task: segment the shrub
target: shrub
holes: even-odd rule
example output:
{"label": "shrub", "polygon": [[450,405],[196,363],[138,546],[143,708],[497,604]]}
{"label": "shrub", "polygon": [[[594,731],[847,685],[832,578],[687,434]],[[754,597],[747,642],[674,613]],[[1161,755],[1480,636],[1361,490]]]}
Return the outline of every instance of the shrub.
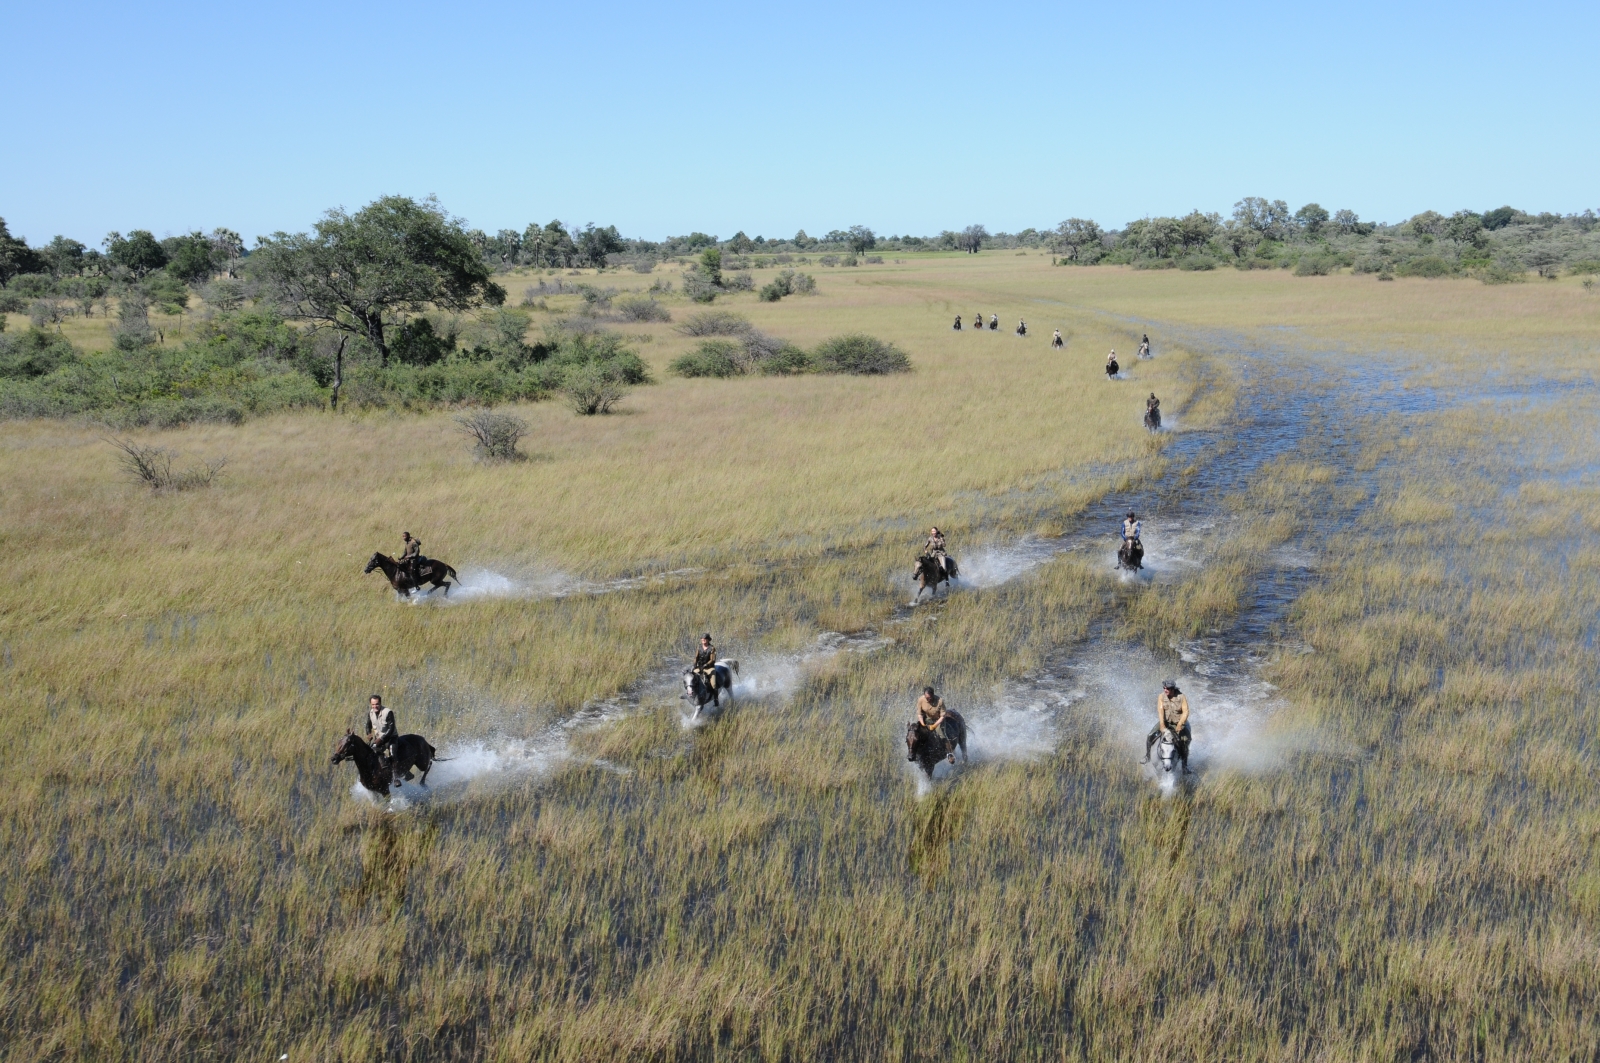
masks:
{"label": "shrub", "polygon": [[740,349],[739,345],[729,340],[715,339],[703,342],[698,348],[679,357],[670,364],[671,371],[686,378],[710,377],[725,378],[735,376],[742,372],[737,359]]}
{"label": "shrub", "polygon": [[1492,264],[1474,272],[1482,283],[1489,284],[1501,284],[1526,282],[1526,275],[1521,269],[1514,269],[1502,264]]}
{"label": "shrub", "polygon": [[884,264],[884,257],[880,255],[869,255],[871,256],[866,256],[864,260],[866,264]]}
{"label": "shrub", "polygon": [[53,325],[57,325],[67,317],[67,311],[60,300],[53,298],[43,298],[34,300],[29,308],[30,323],[36,328],[42,328]]}
{"label": "shrub", "polygon": [[840,265],[846,267],[856,267],[860,264],[858,258],[854,255],[847,255],[841,260]]}
{"label": "shrub", "polygon": [[753,276],[748,272],[738,272],[724,277],[724,287],[730,291],[747,291],[754,290],[755,284]]}
{"label": "shrub", "polygon": [[624,382],[607,368],[598,364],[588,364],[577,368],[567,374],[560,389],[575,412],[586,416],[609,413],[614,405],[626,395],[628,390]]}
{"label": "shrub", "polygon": [[1338,268],[1338,260],[1332,256],[1322,255],[1306,255],[1301,258],[1294,270],[1294,276],[1325,276],[1330,274]]}
{"label": "shrub", "polygon": [[762,301],[775,302],[780,300],[786,295],[790,294],[791,290],[787,284],[780,284],[777,280],[766,284],[758,291],[758,296]]}
{"label": "shrub", "polygon": [[1215,269],[1217,264],[1216,260],[1207,255],[1192,254],[1183,257],[1177,261],[1178,268],[1187,271],[1209,271]]}
{"label": "shrub", "polygon": [[474,441],[474,450],[482,460],[499,461],[519,461],[523,456],[517,449],[518,443],[528,430],[528,422],[511,414],[483,410],[455,418],[462,433]]}
{"label": "shrub", "polygon": [[737,336],[749,332],[753,327],[748,320],[741,315],[730,311],[703,311],[692,316],[676,330],[688,336]]}
{"label": "shrub", "polygon": [[816,367],[811,355],[795,345],[786,343],[760,364],[759,371],[766,375],[797,375],[814,371]]}
{"label": "shrub", "polygon": [[639,322],[650,321],[671,321],[670,312],[653,298],[640,295],[624,295],[615,300],[614,308],[622,320]]}
{"label": "shrub", "polygon": [[818,372],[864,375],[876,375],[910,371],[911,365],[909,357],[893,345],[869,335],[856,333],[829,339],[818,346],[811,357]]}
{"label": "shrub", "polygon": [[19,313],[25,311],[28,305],[28,299],[20,293],[8,289],[0,290],[0,314],[11,313]]}
{"label": "shrub", "polygon": [[107,442],[121,452],[120,462],[126,472],[137,482],[158,490],[166,489],[185,490],[209,486],[227,463],[227,458],[217,458],[175,473],[172,466],[177,454],[166,448],[142,444],[125,439],[108,439]]}
{"label": "shrub", "polygon": [[1434,278],[1453,276],[1456,271],[1453,264],[1439,256],[1422,256],[1402,262],[1396,271],[1400,276]]}
{"label": "shrub", "polygon": [[796,273],[790,282],[793,292],[800,295],[814,295],[816,291],[816,283],[813,277],[804,273]]}
{"label": "shrub", "polygon": [[643,274],[651,273],[655,267],[655,260],[648,258],[635,259],[631,264],[631,267],[635,272]]}
{"label": "shrub", "polygon": [[420,366],[430,366],[442,361],[455,347],[455,335],[442,336],[436,333],[433,324],[427,317],[420,316],[403,323],[390,346],[391,357],[402,364]]}
{"label": "shrub", "polygon": [[721,290],[718,286],[703,274],[697,271],[683,273],[682,287],[684,294],[694,302],[705,303],[711,303]]}
{"label": "shrub", "polygon": [[1571,264],[1568,268],[1569,274],[1575,275],[1600,274],[1600,261],[1592,260],[1583,260]]}
{"label": "shrub", "polygon": [[55,283],[49,274],[19,274],[12,277],[6,285],[7,290],[17,293],[27,299],[35,299],[53,295],[55,291]]}

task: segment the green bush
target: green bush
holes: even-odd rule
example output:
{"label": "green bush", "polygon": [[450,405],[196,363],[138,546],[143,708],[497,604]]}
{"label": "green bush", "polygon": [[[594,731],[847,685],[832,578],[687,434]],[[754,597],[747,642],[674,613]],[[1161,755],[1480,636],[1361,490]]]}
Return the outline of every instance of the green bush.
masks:
{"label": "green bush", "polygon": [[866,334],[856,333],[829,339],[820,344],[812,354],[812,361],[817,372],[865,375],[876,375],[910,371],[911,365],[909,357],[894,345]]}
{"label": "green bush", "polygon": [[1453,276],[1457,272],[1454,264],[1439,256],[1423,256],[1407,260],[1399,265],[1396,270],[1399,275],[1410,277],[1439,278]]}
{"label": "green bush", "polygon": [[741,369],[737,360],[739,345],[729,340],[713,339],[702,343],[693,351],[683,354],[672,362],[670,368],[677,375],[690,378],[703,377],[726,378],[741,374]]}
{"label": "green bush", "polygon": [[1568,269],[1569,274],[1574,275],[1600,274],[1600,261],[1592,260],[1583,260],[1571,264]]}
{"label": "green bush", "polygon": [[1301,257],[1294,270],[1294,276],[1326,276],[1336,271],[1339,265],[1338,259],[1332,255],[1310,254]]}
{"label": "green bush", "polygon": [[715,336],[733,336],[742,335],[751,331],[753,327],[749,321],[741,315],[730,311],[721,311],[711,310],[694,314],[676,330],[682,333],[694,337]]}
{"label": "green bush", "polygon": [[1192,254],[1183,257],[1177,261],[1178,268],[1187,271],[1209,271],[1216,269],[1217,263],[1215,259],[1206,255]]}
{"label": "green bush", "polygon": [[55,282],[49,274],[19,274],[11,278],[6,285],[6,290],[19,294],[25,301],[45,297],[55,293]]}
{"label": "green bush", "polygon": [[624,295],[615,300],[614,307],[617,313],[623,320],[640,322],[651,321],[671,321],[671,313],[653,298],[640,295]]}

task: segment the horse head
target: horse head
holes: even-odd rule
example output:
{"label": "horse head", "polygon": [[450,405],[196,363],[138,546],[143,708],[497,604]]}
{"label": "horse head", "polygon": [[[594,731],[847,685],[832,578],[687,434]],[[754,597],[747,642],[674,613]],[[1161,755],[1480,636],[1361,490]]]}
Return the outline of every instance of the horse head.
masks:
{"label": "horse head", "polygon": [[345,760],[354,756],[354,743],[359,741],[352,731],[348,731],[340,741],[333,754],[330,758],[330,763],[336,765],[341,763]]}
{"label": "horse head", "polygon": [[705,694],[705,684],[702,676],[690,669],[683,673],[684,692],[682,696],[698,706],[710,698]]}
{"label": "horse head", "polygon": [[1159,758],[1164,772],[1172,772],[1174,765],[1174,760],[1176,749],[1176,739],[1171,730],[1163,730],[1159,744]]}
{"label": "horse head", "polygon": [[363,574],[369,574],[380,565],[383,559],[384,555],[380,552],[375,551],[363,570]]}

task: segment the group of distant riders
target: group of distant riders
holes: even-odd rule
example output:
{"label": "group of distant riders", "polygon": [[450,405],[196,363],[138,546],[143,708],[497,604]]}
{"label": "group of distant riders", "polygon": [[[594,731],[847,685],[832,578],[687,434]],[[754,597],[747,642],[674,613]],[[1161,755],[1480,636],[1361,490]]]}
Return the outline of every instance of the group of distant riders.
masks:
{"label": "group of distant riders", "polygon": [[[1157,702],[1157,724],[1146,738],[1145,763],[1149,761],[1151,747],[1165,735],[1169,736],[1184,774],[1189,774],[1188,754],[1191,737],[1188,701],[1173,679],[1164,680]],[[931,687],[925,687],[917,702],[909,737],[913,746],[919,734],[942,743],[947,757],[953,765],[958,741],[964,742],[964,724]],[[370,697],[366,734],[374,751],[387,764],[393,763],[394,745],[398,734],[393,710],[385,706],[378,695]],[[689,672],[703,682],[708,692],[719,692],[726,672],[719,672],[717,650],[708,631],[701,638]],[[1118,566],[1138,570],[1143,554],[1142,523],[1131,509],[1121,526]],[[936,526],[931,528],[918,559],[919,566],[931,562],[946,580],[954,576],[954,566],[948,554],[946,535]],[[397,566],[416,583],[419,567],[424,563],[420,540],[404,531]],[[1146,425],[1160,426],[1160,399],[1152,392],[1146,403]],[[1149,357],[1150,342],[1147,334],[1139,346],[1139,357]],[[1052,347],[1065,346],[1059,328],[1052,341]],[[991,315],[988,328],[998,330],[998,317]],[[1026,334],[1026,322],[1019,322],[1018,335]],[[983,328],[982,314],[974,318],[976,328]],[[1108,357],[1108,366],[1115,366],[1115,351]],[[956,317],[954,328],[961,329],[961,317]]]}
{"label": "group of distant riders", "polygon": [[[984,328],[984,316],[981,312],[972,316],[971,330],[981,332]],[[1018,325],[1014,331],[1017,336],[1027,336],[1027,326],[1025,320],[1019,320]],[[997,315],[991,314],[989,320],[988,327],[989,331],[999,331],[999,321]],[[956,315],[952,327],[954,331],[963,331],[962,315]],[[1057,339],[1059,339],[1059,330],[1057,330]]]}

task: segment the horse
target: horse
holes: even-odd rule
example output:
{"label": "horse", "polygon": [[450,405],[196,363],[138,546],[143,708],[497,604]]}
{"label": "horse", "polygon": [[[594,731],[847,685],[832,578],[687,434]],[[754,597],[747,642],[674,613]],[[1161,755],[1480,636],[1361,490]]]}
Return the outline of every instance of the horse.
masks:
{"label": "horse", "polygon": [[1058,330],[1053,337],[1052,342],[1052,347],[1056,349],[1063,349],[1065,346],[1064,338],[1060,334]]}
{"label": "horse", "polygon": [[958,566],[954,558],[944,555],[944,565],[940,565],[938,557],[932,554],[924,553],[918,557],[912,576],[919,584],[917,599],[924,590],[936,595],[939,583],[949,584],[951,580],[959,576]]}
{"label": "horse", "polygon": [[725,659],[717,662],[713,668],[717,682],[714,688],[707,684],[703,675],[690,669],[683,673],[684,692],[682,697],[694,703],[695,707],[693,718],[698,718],[705,704],[709,701],[715,707],[720,707],[720,694],[726,691],[732,699],[733,676],[738,673],[739,667],[737,660]]}
{"label": "horse", "polygon": [[1133,572],[1142,571],[1142,561],[1144,554],[1144,550],[1140,541],[1136,539],[1124,539],[1117,553],[1117,568]]}
{"label": "horse", "polygon": [[1026,336],[1027,332],[1027,327],[1025,321],[1018,320],[1020,321],[1015,331],[1016,336]]}
{"label": "horse", "polygon": [[914,719],[907,725],[906,740],[908,761],[916,762],[930,780],[938,762],[948,758],[953,764],[955,750],[960,749],[963,763],[968,763],[967,742],[967,728],[963,718],[956,712],[946,709],[947,720],[942,726],[943,733],[928,729]]}
{"label": "horse", "polygon": [[1153,357],[1147,340],[1139,346],[1137,353],[1137,357],[1141,359],[1148,359]]}
{"label": "horse", "polygon": [[460,582],[456,571],[449,565],[436,559],[420,558],[417,563],[415,578],[401,568],[396,559],[376,551],[363,570],[363,574],[368,574],[376,568],[381,568],[398,596],[403,599],[428,584],[428,594],[435,588],[444,587],[446,598],[451,585],[447,580],[453,578]]}
{"label": "horse", "polygon": [[1120,369],[1119,364],[1114,357],[1106,362],[1105,371],[1108,379],[1114,379],[1117,375]]}
{"label": "horse", "polygon": [[1163,728],[1158,739],[1157,751],[1162,774],[1172,774],[1175,767],[1181,767],[1183,773],[1188,774],[1188,755],[1190,739],[1186,736],[1175,732],[1169,728]]}
{"label": "horse", "polygon": [[998,331],[999,328],[997,315],[991,315],[991,319],[989,325],[989,329],[992,331]]}
{"label": "horse", "polygon": [[953,330],[958,331],[962,330],[962,321],[960,315],[956,315],[953,326]]}
{"label": "horse", "polygon": [[1161,417],[1159,408],[1153,407],[1148,409],[1144,419],[1144,425],[1152,432],[1156,432],[1160,430],[1161,426]]}
{"label": "horse", "polygon": [[398,736],[392,744],[392,760],[386,762],[359,736],[348,730],[330,759],[330,763],[336,765],[347,759],[354,759],[361,784],[370,792],[379,796],[388,796],[396,781],[410,781],[412,768],[421,769],[420,785],[426,786],[426,778],[433,762],[448,759],[436,756],[435,748],[419,735],[413,734]]}

